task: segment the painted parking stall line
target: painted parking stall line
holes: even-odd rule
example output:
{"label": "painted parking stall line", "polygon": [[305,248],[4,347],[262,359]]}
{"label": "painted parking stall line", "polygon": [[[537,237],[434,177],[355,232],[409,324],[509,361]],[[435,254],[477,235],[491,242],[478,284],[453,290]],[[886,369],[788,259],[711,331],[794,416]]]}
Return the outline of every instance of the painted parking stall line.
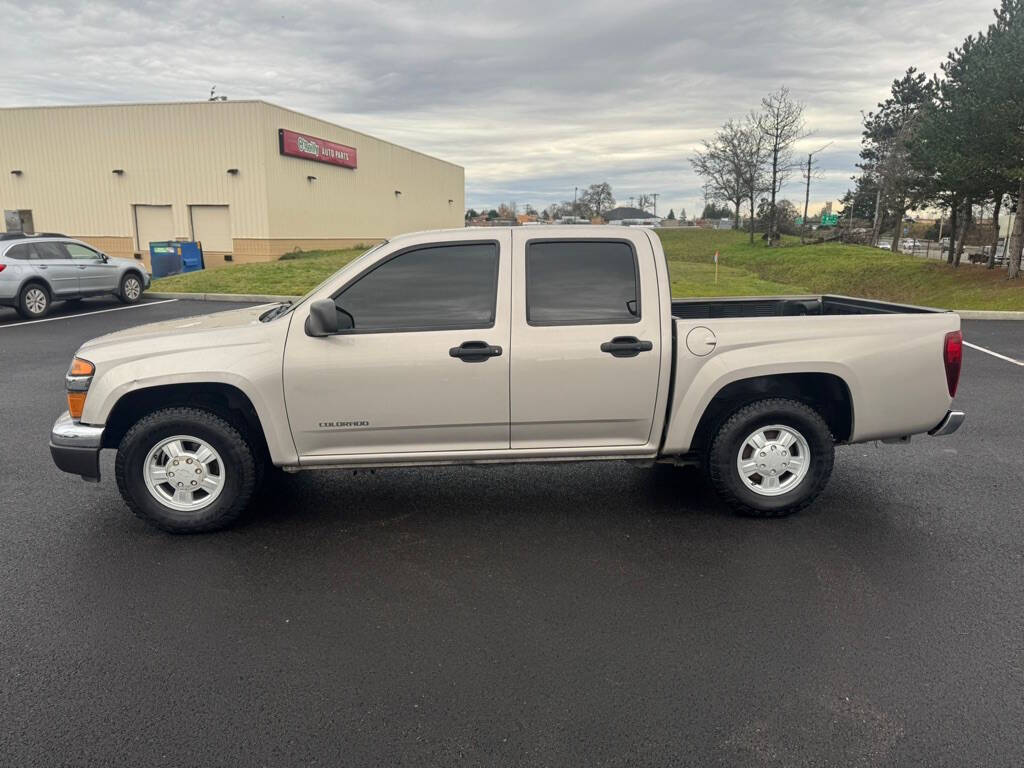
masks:
{"label": "painted parking stall line", "polygon": [[1024,367],[1024,362],[1015,359],[978,345],[964,341],[964,346],[969,347],[1015,365]]}
{"label": "painted parking stall line", "polygon": [[0,330],[11,328],[17,328],[40,323],[53,322],[64,320],[90,316],[110,312],[125,310],[145,308],[178,301],[178,299],[165,299],[132,305],[103,309],[90,312],[86,312],[54,317],[10,323],[11,324],[0,325]]}

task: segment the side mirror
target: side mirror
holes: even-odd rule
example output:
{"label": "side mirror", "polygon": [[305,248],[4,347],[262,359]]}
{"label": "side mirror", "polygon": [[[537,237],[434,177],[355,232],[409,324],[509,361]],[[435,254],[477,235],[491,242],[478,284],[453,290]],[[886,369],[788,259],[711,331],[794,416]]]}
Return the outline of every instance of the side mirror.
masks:
{"label": "side mirror", "polygon": [[305,333],[312,337],[324,337],[336,334],[340,330],[339,326],[338,311],[333,300],[329,299],[323,299],[312,302],[310,306],[310,313],[305,324]]}
{"label": "side mirror", "polygon": [[110,258],[107,254],[101,252],[100,257],[100,258],[103,263],[108,263]]}

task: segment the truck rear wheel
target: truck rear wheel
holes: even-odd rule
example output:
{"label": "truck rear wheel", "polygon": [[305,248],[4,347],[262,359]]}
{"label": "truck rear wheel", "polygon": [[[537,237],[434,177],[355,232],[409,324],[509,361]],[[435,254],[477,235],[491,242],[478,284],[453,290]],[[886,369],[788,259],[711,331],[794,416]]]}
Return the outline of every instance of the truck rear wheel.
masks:
{"label": "truck rear wheel", "polygon": [[755,402],[738,409],[721,425],[712,443],[707,462],[710,479],[717,493],[738,514],[760,517],[779,517],[793,513],[809,505],[824,488],[832,471],[834,459],[834,439],[827,424],[819,413],[804,403],[789,399],[773,398]]}
{"label": "truck rear wheel", "polygon": [[139,420],[125,435],[118,449],[115,470],[119,489],[123,498],[136,515],[159,528],[174,533],[208,532],[226,527],[236,521],[246,509],[259,480],[258,453],[242,433],[215,412],[195,408],[173,407],[153,412]]}

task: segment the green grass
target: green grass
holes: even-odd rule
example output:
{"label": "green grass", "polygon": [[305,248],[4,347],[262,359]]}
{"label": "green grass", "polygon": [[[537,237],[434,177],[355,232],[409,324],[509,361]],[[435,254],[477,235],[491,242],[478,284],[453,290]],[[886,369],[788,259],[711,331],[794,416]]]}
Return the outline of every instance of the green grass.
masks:
{"label": "green grass", "polygon": [[[674,296],[759,295],[766,293],[832,293],[945,308],[964,309],[1024,310],[1024,280],[1007,281],[1004,270],[989,270],[965,263],[958,269],[936,261],[864,246],[817,244],[802,246],[794,239],[784,242],[782,246],[769,249],[759,240],[749,244],[747,235],[738,232],[706,230],[663,230],[659,232],[668,259]],[[715,287],[713,257],[715,250],[720,252],[719,284]]]}
{"label": "green grass", "polygon": [[346,264],[364,252],[366,248],[358,247],[353,249],[300,252],[289,255],[282,260],[264,263],[243,264],[167,277],[153,281],[153,291],[200,293],[240,293],[244,294],[301,295],[317,285]]}
{"label": "green grass", "polygon": [[[989,270],[965,263],[958,270],[941,263],[869,247],[834,244],[800,245],[792,239],[770,250],[758,239],[752,246],[744,233],[709,230],[663,230],[659,232],[668,259],[674,297],[695,297],[816,293],[833,293],[955,309],[1024,310],[1024,280],[1007,281],[1003,270]],[[291,254],[284,260],[269,263],[245,264],[155,280],[153,290],[210,293],[303,294],[365,250],[360,248],[336,251],[316,251]],[[716,285],[713,253],[720,251],[719,277]]]}

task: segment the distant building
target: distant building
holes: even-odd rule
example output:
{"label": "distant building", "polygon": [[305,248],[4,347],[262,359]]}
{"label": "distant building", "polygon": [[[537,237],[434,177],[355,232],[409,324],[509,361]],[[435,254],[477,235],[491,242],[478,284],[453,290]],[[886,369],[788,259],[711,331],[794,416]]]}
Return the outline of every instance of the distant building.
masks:
{"label": "distant building", "polygon": [[641,209],[630,207],[618,207],[602,214],[602,218],[610,225],[631,226],[659,226],[662,220],[658,217],[648,212]]}
{"label": "distant building", "polygon": [[336,124],[259,100],[0,108],[0,210],[10,212],[2,226],[17,230],[57,231],[81,239],[113,256],[138,259],[149,267],[151,241],[201,240],[207,268],[272,260],[297,249],[334,249],[374,243],[407,231],[458,226],[464,218],[464,168]]}

